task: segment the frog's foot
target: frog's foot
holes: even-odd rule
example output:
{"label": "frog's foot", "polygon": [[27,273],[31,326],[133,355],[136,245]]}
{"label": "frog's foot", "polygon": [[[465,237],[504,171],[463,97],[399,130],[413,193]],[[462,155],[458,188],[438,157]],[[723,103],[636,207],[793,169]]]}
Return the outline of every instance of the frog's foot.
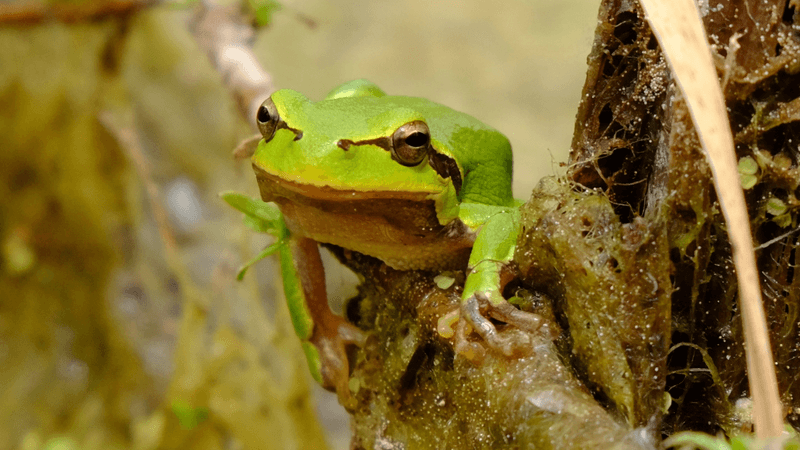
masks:
{"label": "frog's foot", "polygon": [[354,345],[360,348],[364,346],[366,339],[366,333],[349,323],[341,320],[330,327],[321,327],[317,328],[310,342],[316,349],[319,355],[319,372],[321,380],[319,380],[324,388],[336,392],[340,403],[347,409],[355,408],[356,401],[353,397],[349,387],[350,371],[347,348]]}
{"label": "frog's foot", "polygon": [[[459,321],[456,332],[456,352],[463,355],[472,360],[480,359],[483,354],[483,350],[479,344],[467,340],[470,328],[477,332],[483,339],[488,347],[508,357],[525,355],[531,351],[531,339],[527,333],[537,333],[543,326],[543,318],[537,314],[519,310],[505,300],[492,302],[487,296],[481,293],[477,293],[462,303],[460,312],[463,320]],[[500,334],[489,317],[505,323],[517,328],[518,332],[507,330]]]}

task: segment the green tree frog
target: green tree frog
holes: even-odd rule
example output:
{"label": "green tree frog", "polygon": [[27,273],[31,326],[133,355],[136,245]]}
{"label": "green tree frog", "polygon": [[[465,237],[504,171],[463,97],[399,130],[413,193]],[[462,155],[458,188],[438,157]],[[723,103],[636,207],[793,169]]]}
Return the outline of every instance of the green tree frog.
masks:
{"label": "green tree frog", "polygon": [[251,158],[263,201],[276,203],[286,224],[281,234],[281,264],[285,292],[295,330],[301,340],[313,375],[324,387],[336,390],[341,402],[349,398],[349,370],[345,346],[364,344],[364,333],[329,309],[318,243],[331,244],[371,256],[398,270],[468,270],[460,308],[450,319],[456,323],[455,350],[469,357],[479,345],[466,339],[473,329],[489,348],[511,356],[519,343],[498,333],[490,317],[530,331],[538,328],[538,316],[518,310],[501,296],[502,287],[514,277],[509,265],[513,256],[519,228],[518,202],[511,196],[512,154],[507,137],[470,116],[422,98],[388,95],[367,80],[356,80],[336,88],[324,100],[314,103],[296,91],[286,89],[275,92],[257,109],[257,124],[263,137]]}

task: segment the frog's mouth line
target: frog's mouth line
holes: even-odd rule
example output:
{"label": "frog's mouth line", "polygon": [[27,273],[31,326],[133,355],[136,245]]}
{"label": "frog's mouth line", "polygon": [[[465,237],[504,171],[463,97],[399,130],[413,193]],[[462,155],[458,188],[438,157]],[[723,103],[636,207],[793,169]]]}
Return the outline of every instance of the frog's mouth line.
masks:
{"label": "frog's mouth line", "polygon": [[425,202],[434,202],[430,197],[438,192],[413,192],[389,190],[380,190],[360,191],[352,189],[340,189],[324,186],[320,186],[289,180],[267,172],[262,168],[253,164],[254,169],[263,200],[268,202],[281,197],[293,199],[300,197],[316,201],[335,202],[343,202],[365,200],[400,200],[420,203]]}

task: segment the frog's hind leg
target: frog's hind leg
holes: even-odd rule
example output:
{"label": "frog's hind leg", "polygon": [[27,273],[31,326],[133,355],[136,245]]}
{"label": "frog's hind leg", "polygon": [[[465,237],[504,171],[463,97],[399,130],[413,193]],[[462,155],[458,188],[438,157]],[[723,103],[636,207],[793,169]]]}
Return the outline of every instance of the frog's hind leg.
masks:
{"label": "frog's hind leg", "polygon": [[[309,342],[316,351],[316,358],[319,362],[318,368],[311,368],[319,371],[319,381],[323,387],[336,392],[340,403],[346,408],[350,409],[356,406],[349,387],[350,370],[347,352],[347,346],[352,345],[363,347],[366,337],[364,333],[353,325],[330,313],[340,321],[337,325],[315,327],[315,332]],[[309,358],[309,364],[315,358]]]}
{"label": "frog's hind leg", "polygon": [[286,250],[281,252],[281,263],[284,288],[290,313],[295,330],[302,341],[304,351],[313,377],[326,389],[336,391],[340,401],[347,408],[355,405],[349,389],[349,364],[346,350],[349,345],[363,346],[366,338],[365,333],[330,310],[325,284],[325,276],[317,242],[307,238],[292,236],[288,241]]}

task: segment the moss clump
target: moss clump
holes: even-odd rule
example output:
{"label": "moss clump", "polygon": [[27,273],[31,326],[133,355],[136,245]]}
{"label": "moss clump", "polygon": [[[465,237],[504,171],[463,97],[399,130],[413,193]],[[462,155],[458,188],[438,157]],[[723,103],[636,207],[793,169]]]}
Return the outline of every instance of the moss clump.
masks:
{"label": "moss clump", "polygon": [[663,217],[656,216],[650,219],[638,218],[630,223],[622,223],[606,196],[592,192],[575,191],[566,183],[559,183],[554,179],[544,179],[534,192],[530,201],[522,208],[523,228],[516,257],[524,281],[553,298],[555,311],[570,338],[568,354],[580,378],[622,415],[631,426],[643,426],[660,415],[666,372],[665,364],[670,334],[670,265]]}
{"label": "moss clump", "polygon": [[[457,307],[464,274],[455,274],[456,282],[446,289],[437,287],[432,273],[394,271],[374,259],[339,249],[333,249],[343,262],[365,277],[359,296],[348,304],[348,317],[371,334],[366,347],[357,353],[351,385],[359,404],[353,412],[354,448],[382,448],[393,445],[416,449],[527,448],[648,448],[649,432],[623,424],[599,405],[564,361],[570,358],[561,353],[568,335],[554,341],[551,333],[530,334],[530,353],[519,358],[508,358],[489,351],[482,360],[475,362],[454,355],[452,341],[440,337],[436,331],[437,319]],[[510,288],[521,308],[540,314],[550,330],[558,330],[549,299],[516,285]],[[499,325],[500,333],[522,333]]]}
{"label": "moss clump", "polygon": [[[671,269],[671,340],[674,346],[668,356],[666,390],[674,400],[661,429],[667,434],[683,430],[733,433],[750,430],[746,369],[734,266],[732,262],[726,228],[717,203],[710,172],[686,108],[643,13],[635,2],[611,0],[602,3],[597,31],[577,119],[568,177],[584,187],[601,190],[611,201],[615,212],[625,224],[663,214]],[[800,359],[798,353],[800,286],[796,277],[798,234],[789,231],[798,226],[800,174],[798,170],[797,143],[800,136],[800,72],[800,38],[796,32],[800,19],[795,3],[794,2],[722,1],[700,8],[727,105],[741,177],[749,209],[779,386],[790,422],[798,427]]]}

